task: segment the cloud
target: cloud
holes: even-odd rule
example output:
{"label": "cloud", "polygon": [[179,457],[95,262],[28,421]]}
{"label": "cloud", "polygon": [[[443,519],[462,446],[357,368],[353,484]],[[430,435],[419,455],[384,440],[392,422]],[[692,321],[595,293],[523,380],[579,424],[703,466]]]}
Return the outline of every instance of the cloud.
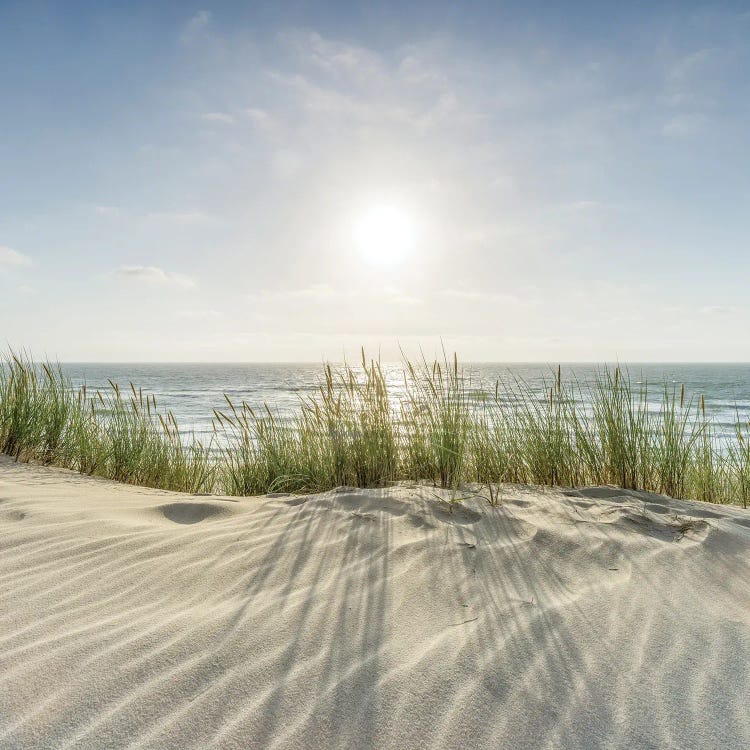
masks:
{"label": "cloud", "polygon": [[380,57],[369,49],[344,42],[325,38],[315,30],[293,30],[279,33],[278,37],[281,42],[294,50],[304,62],[310,63],[327,72],[336,75],[342,75],[363,82],[381,78],[383,74],[383,65]]}
{"label": "cloud", "polygon": [[700,312],[704,315],[733,315],[739,313],[738,308],[732,306],[720,305],[707,305],[700,308]]}
{"label": "cloud", "polygon": [[287,301],[293,299],[310,300],[316,302],[341,299],[343,297],[352,297],[355,293],[350,290],[338,290],[327,284],[312,284],[308,287],[293,289],[263,289],[249,292],[246,296],[250,299],[258,299],[280,301]]}
{"label": "cloud", "polygon": [[253,107],[244,108],[244,114],[259,128],[264,129],[268,129],[272,128],[274,124],[274,120],[270,113],[262,109]]}
{"label": "cloud", "polygon": [[361,100],[357,97],[341,91],[337,88],[321,86],[300,74],[275,71],[269,71],[267,75],[276,87],[286,87],[297,99],[306,110],[329,117],[333,115],[355,117],[359,119],[368,119],[372,109],[371,102]]}
{"label": "cloud", "polygon": [[201,119],[207,122],[213,122],[231,125],[236,123],[235,118],[230,114],[222,112],[209,112],[201,114]]}
{"label": "cloud", "polygon": [[248,300],[278,303],[289,305],[299,302],[306,307],[310,302],[319,305],[328,305],[333,309],[341,309],[341,305],[358,304],[366,300],[378,304],[382,303],[394,305],[411,306],[421,304],[422,300],[414,296],[408,294],[398,286],[390,285],[383,287],[375,287],[368,289],[350,288],[335,288],[327,284],[312,284],[307,287],[284,290],[274,290],[268,289],[251,292],[246,295]]}
{"label": "cloud", "polygon": [[368,128],[389,125],[400,129],[409,128],[421,131],[431,129],[448,120],[467,121],[472,117],[471,112],[460,109],[458,99],[454,92],[422,92],[419,100],[415,99],[408,87],[404,89],[395,77],[390,79],[390,83],[374,87],[357,82],[350,88],[318,83],[306,75],[268,70],[267,76],[278,89],[285,89],[309,115],[320,118],[320,122],[330,129],[338,118],[348,126],[355,125]]}
{"label": "cloud", "polygon": [[464,123],[474,116],[438,64],[418,55],[413,47],[409,55],[397,62],[367,48],[323,37],[318,31],[297,31],[281,33],[278,38],[284,46],[292,50],[300,65],[265,71],[277,90],[286,90],[305,111],[323,118],[323,123],[330,127],[331,118],[337,117],[368,129],[378,125],[389,125],[401,128],[408,127],[423,131],[447,122]]}
{"label": "cloud", "polygon": [[193,308],[178,311],[177,316],[179,319],[186,320],[193,322],[212,321],[220,319],[224,316],[221,312],[214,309],[191,309]]}
{"label": "cloud", "polygon": [[485,303],[493,305],[502,305],[506,307],[514,306],[519,307],[529,307],[538,305],[536,297],[527,290],[524,296],[509,293],[495,292],[488,292],[475,289],[445,288],[439,295],[446,298],[466,302]]}
{"label": "cloud", "polygon": [[212,218],[203,212],[197,211],[156,211],[146,213],[146,218],[150,220],[159,221],[171,222],[179,224],[190,224],[208,221]]}
{"label": "cloud", "polygon": [[707,119],[705,116],[699,113],[685,113],[687,114],[678,115],[666,121],[662,127],[662,133],[666,136],[685,137],[697,134],[703,130]]}
{"label": "cloud", "polygon": [[303,165],[304,160],[300,154],[290,149],[281,149],[274,152],[271,156],[271,167],[275,176],[281,179],[289,179],[299,172]]}
{"label": "cloud", "polygon": [[98,205],[93,208],[97,214],[101,216],[111,217],[115,217],[120,215],[121,211],[120,207],[116,206],[106,205]]}
{"label": "cloud", "polygon": [[180,37],[182,42],[187,44],[194,40],[210,22],[211,18],[211,13],[206,10],[200,10],[191,18],[185,26]]}
{"label": "cloud", "polygon": [[0,246],[0,270],[3,269],[25,267],[31,266],[33,262],[32,262],[31,258],[11,248],[4,246]]}
{"label": "cloud", "polygon": [[667,71],[668,79],[679,83],[690,82],[701,76],[716,70],[726,58],[726,52],[719,47],[706,47],[684,55],[674,61]]}
{"label": "cloud", "polygon": [[113,272],[115,276],[125,279],[147,284],[178,287],[183,288],[191,288],[195,286],[195,281],[188,276],[174,272],[166,271],[160,267],[150,266],[135,265],[131,266],[121,266]]}
{"label": "cloud", "polygon": [[426,64],[423,59],[416,55],[412,54],[407,54],[400,62],[398,66],[398,71],[401,78],[407,82],[420,85],[426,84],[435,85],[442,87],[447,85],[447,77],[439,71]]}
{"label": "cloud", "polygon": [[600,205],[598,201],[590,200],[580,200],[569,202],[563,205],[563,208],[574,211],[585,211],[598,208]]}

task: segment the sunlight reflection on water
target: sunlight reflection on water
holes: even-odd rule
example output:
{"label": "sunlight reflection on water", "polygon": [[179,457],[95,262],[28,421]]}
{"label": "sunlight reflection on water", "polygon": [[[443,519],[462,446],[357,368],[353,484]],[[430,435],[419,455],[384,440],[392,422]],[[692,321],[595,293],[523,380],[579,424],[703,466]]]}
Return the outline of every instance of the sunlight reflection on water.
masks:
{"label": "sunlight reflection on water", "polygon": [[[293,413],[301,398],[314,394],[321,382],[323,373],[321,364],[78,364],[70,363],[62,367],[77,386],[86,383],[89,388],[108,388],[108,377],[125,389],[130,381],[145,392],[155,394],[160,408],[172,410],[182,430],[193,431],[204,441],[212,432],[211,421],[213,409],[225,406],[224,393],[237,404],[245,401],[255,409],[266,403],[273,409],[286,414]],[[701,395],[705,396],[707,415],[713,418],[723,434],[733,434],[737,413],[745,420],[750,419],[750,364],[629,364],[626,369],[633,384],[649,383],[649,403],[657,410],[663,383],[678,390],[684,382],[687,399],[693,398],[696,405]],[[520,377],[542,398],[555,380],[557,367],[535,364],[472,363],[463,366],[468,388],[480,404],[483,395],[494,397],[495,382],[499,379],[509,384]],[[563,380],[569,383],[576,380],[584,400],[599,368],[591,364],[562,365]],[[402,364],[385,364],[384,369],[389,390],[396,403],[404,393],[404,374]],[[500,386],[500,399],[512,401],[513,395]]]}

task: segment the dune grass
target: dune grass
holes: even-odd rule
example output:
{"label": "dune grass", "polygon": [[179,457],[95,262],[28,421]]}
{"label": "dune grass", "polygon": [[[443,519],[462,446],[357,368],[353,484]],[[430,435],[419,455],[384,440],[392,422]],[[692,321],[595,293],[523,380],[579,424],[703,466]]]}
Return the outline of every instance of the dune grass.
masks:
{"label": "dune grass", "polygon": [[749,506],[750,500],[750,426],[737,415],[735,438],[718,441],[702,397],[695,403],[683,390],[662,385],[654,402],[648,384],[633,384],[622,368],[601,368],[593,384],[564,382],[559,367],[541,393],[519,379],[494,384],[494,390],[473,382],[456,360],[404,362],[402,387],[398,399],[389,391],[382,366],[363,355],[360,366],[324,367],[318,391],[301,399],[294,415],[283,415],[266,406],[259,410],[228,399],[214,411],[214,440],[209,446],[180,431],[172,413],[159,411],[155,398],[131,386],[124,394],[114,382],[105,392],[74,388],[59,367],[10,354],[0,367],[0,451],[19,460],[39,462],[128,483],[187,492],[220,492],[234,496],[280,492],[314,493],[342,485],[362,487],[384,486],[397,481],[420,481],[456,491],[464,483],[484,484],[490,504],[498,504],[497,484],[506,482],[569,486],[608,484],[700,500]]}
{"label": "dune grass", "polygon": [[145,397],[132,386],[125,396],[113,382],[109,391],[90,394],[86,388],[74,389],[59,367],[46,364],[36,366],[27,358],[11,355],[0,365],[0,451],[22,461],[34,461],[133,484],[187,492],[196,492],[213,489],[216,468],[209,451],[196,441],[186,444],[182,439],[173,416],[159,413],[153,396]]}
{"label": "dune grass", "polygon": [[348,366],[336,372],[331,366],[324,367],[324,378],[315,395],[301,399],[298,412],[293,418],[285,418],[266,406],[258,413],[245,403],[236,405],[226,396],[226,408],[214,412],[216,430],[224,432],[227,439],[221,440],[219,486],[224,493],[243,495],[275,491],[315,492],[343,485],[364,487],[384,485],[398,478],[399,450],[397,427],[390,411],[390,403],[382,368],[378,362],[367,363],[363,356],[361,374]]}

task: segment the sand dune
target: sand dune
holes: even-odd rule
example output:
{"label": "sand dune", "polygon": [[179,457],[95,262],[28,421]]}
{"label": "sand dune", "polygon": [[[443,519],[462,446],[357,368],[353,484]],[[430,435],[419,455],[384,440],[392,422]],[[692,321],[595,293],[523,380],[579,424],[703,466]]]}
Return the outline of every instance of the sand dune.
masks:
{"label": "sand dune", "polygon": [[750,748],[750,512],[601,487],[568,492],[506,486],[498,509],[475,497],[450,513],[428,488],[335,491],[311,497],[216,498],[184,496],[83,478],[66,472],[19,465],[2,459],[0,469],[0,748]]}

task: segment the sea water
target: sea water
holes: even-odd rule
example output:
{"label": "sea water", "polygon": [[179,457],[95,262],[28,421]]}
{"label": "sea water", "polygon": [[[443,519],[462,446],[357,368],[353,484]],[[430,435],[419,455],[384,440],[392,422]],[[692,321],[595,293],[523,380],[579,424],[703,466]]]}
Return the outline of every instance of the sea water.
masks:
{"label": "sea water", "polygon": [[[212,433],[211,421],[214,409],[226,409],[225,395],[238,405],[244,401],[255,409],[267,403],[270,408],[283,414],[291,414],[301,399],[314,394],[323,380],[322,364],[98,363],[66,363],[62,368],[78,387],[85,383],[89,389],[108,388],[110,379],[126,390],[131,382],[146,393],[155,395],[159,409],[172,411],[181,429],[206,441]],[[630,364],[620,366],[636,389],[644,384],[648,385],[649,403],[657,410],[664,384],[679,395],[680,386],[684,384],[686,396],[696,409],[702,395],[705,399],[706,415],[712,418],[721,434],[733,435],[738,417],[746,423],[750,418],[750,364]],[[556,379],[556,366],[537,364],[469,363],[463,365],[467,388],[479,396],[488,392],[494,394],[495,382],[512,383],[520,379],[542,398]],[[565,364],[561,366],[563,381],[576,383],[584,400],[601,367],[589,364]],[[388,387],[396,402],[403,392],[404,370],[401,364],[383,364]]]}

